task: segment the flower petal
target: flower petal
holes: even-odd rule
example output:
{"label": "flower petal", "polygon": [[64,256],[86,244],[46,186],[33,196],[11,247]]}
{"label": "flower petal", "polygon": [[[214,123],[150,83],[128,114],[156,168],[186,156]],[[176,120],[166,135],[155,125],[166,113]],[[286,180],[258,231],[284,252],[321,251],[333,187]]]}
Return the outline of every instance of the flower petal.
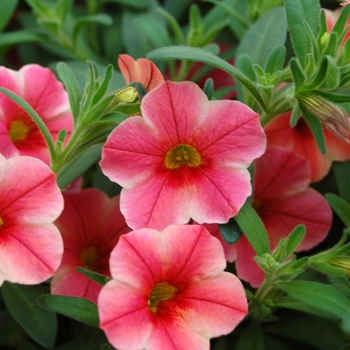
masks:
{"label": "flower petal", "polygon": [[129,285],[125,285],[121,282],[112,280],[107,283],[100,292],[98,299],[98,310],[100,318],[100,328],[104,330],[110,343],[115,347],[121,349],[142,349],[146,348],[148,340],[153,329],[153,315],[148,306],[147,301],[147,297],[144,292],[130,287]]}

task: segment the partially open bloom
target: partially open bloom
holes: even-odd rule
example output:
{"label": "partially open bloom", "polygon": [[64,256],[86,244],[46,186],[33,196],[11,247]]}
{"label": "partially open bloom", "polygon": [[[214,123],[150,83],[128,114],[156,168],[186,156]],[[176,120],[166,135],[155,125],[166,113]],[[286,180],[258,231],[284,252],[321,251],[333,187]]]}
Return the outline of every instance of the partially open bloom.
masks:
{"label": "partially open bloom", "polygon": [[64,196],[65,205],[62,213],[55,223],[60,230],[63,237],[64,245],[64,252],[61,264],[56,273],[51,283],[51,293],[56,294],[83,297],[96,302],[101,286],[76,270],[75,267],[82,267],[106,276],[110,277],[109,264],[110,253],[117,243],[121,235],[130,231],[119,209],[119,195],[110,199],[106,194],[99,190],[90,188],[79,192],[67,193]]}
{"label": "partially open bloom", "polygon": [[[272,250],[276,247],[281,238],[285,238],[298,225],[303,224],[306,228],[306,234],[302,243],[298,246],[297,251],[308,250],[323,241],[331,227],[332,215],[331,209],[323,196],[315,190],[309,187],[310,181],[310,171],[307,161],[282,148],[273,148],[267,150],[263,156],[255,161],[254,187],[253,206],[262,220],[268,233],[270,244]],[[258,287],[264,279],[264,274],[252,258],[256,255],[253,249],[244,234],[237,243],[229,246],[226,243],[226,254],[236,258],[237,273],[240,278],[250,282],[253,287]]]}
{"label": "partially open bloom", "polygon": [[164,81],[162,74],[154,63],[144,58],[140,58],[135,61],[132,57],[126,54],[120,54],[118,60],[118,65],[121,72],[127,84],[134,82],[140,83],[144,86],[147,91],[149,91],[163,83]]}
{"label": "partially open bloom", "polygon": [[223,271],[226,264],[222,248],[219,241],[210,235],[206,229],[200,226],[187,226],[176,225],[167,227],[162,233],[152,229],[142,229],[123,235],[111,255],[110,266],[113,279],[103,287],[98,298],[98,307],[100,318],[100,326],[105,332],[112,345],[119,349],[171,350],[176,349],[209,349],[209,338],[230,333],[247,313],[247,302],[242,284],[237,277],[230,273]]}
{"label": "partially open bloom", "polygon": [[141,104],[142,117],[135,117],[127,119],[114,129],[104,145],[100,164],[103,172],[113,181],[121,185],[121,209],[129,226],[134,229],[145,227],[162,229],[171,224],[186,224],[191,218],[200,223],[226,222],[237,213],[251,192],[250,176],[247,168],[253,160],[261,155],[265,149],[265,135],[259,121],[259,116],[247,106],[237,101],[209,101],[203,91],[195,84],[191,82],[172,83],[168,81],[147,94]]}
{"label": "partially open bloom", "polygon": [[7,160],[0,153],[0,254],[1,258],[0,275],[0,286],[5,280],[13,283],[28,284],[39,284],[52,276],[58,267],[62,258],[63,248],[62,238],[59,231],[53,222],[60,214],[63,208],[63,199],[59,188],[56,183],[56,177],[46,164],[35,158],[25,156],[12,158]]}
{"label": "partially open bloom", "polygon": [[336,135],[326,128],[323,128],[325,138],[326,154],[324,155],[320,152],[311,130],[306,121],[302,118],[300,118],[297,124],[293,129],[290,125],[290,121],[291,111],[274,118],[265,128],[265,130],[267,137],[267,147],[283,147],[293,151],[295,153],[308,161],[311,169],[311,181],[313,182],[321,180],[327,174],[331,167],[332,161],[344,161],[350,159],[350,144],[347,143],[338,138]]}
{"label": "partially open bloom", "polygon": [[[54,140],[56,140],[58,132],[63,129],[70,133],[73,127],[73,119],[71,114],[68,96],[62,84],[56,79],[54,74],[48,69],[35,64],[23,66],[18,72],[4,67],[0,67],[0,86],[12,91],[24,99],[37,113],[45,123]],[[29,115],[19,106],[4,94],[0,93],[0,153],[8,158],[20,155],[27,155],[38,158],[49,164],[50,160],[49,152],[43,137],[40,131]]]}

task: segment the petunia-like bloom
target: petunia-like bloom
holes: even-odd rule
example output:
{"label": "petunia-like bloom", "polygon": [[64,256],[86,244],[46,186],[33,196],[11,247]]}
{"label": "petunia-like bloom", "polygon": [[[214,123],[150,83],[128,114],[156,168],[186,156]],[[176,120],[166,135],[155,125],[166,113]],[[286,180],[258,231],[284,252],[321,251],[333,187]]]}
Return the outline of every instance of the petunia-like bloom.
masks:
{"label": "petunia-like bloom", "polygon": [[127,85],[133,82],[137,82],[143,85],[148,92],[164,82],[164,79],[160,71],[154,63],[144,58],[140,58],[135,61],[132,57],[126,54],[120,54],[118,60],[118,65],[121,72],[125,80]]}
{"label": "petunia-like bloom", "polygon": [[267,138],[267,147],[282,147],[287,148],[308,161],[311,169],[311,181],[314,182],[321,180],[329,171],[333,161],[345,161],[350,159],[350,144],[343,141],[326,128],[323,128],[325,140],[326,154],[324,155],[320,152],[311,130],[306,121],[301,117],[297,124],[293,129],[290,125],[290,121],[291,111],[274,118],[265,128]]}
{"label": "petunia-like bloom", "polygon": [[[68,134],[72,132],[73,124],[73,120],[69,103],[68,96],[62,84],[56,79],[54,74],[48,69],[35,64],[31,64],[23,67],[18,71],[14,71],[5,67],[0,67],[0,86],[12,91],[24,99],[37,113],[41,117],[55,141],[60,130],[66,130]],[[0,93],[0,153],[8,158],[20,155],[28,155],[43,160],[46,164],[50,164],[50,157],[49,152],[43,137],[40,131],[29,115],[19,106],[4,94]]]}
{"label": "petunia-like bloom", "polygon": [[[277,246],[281,238],[285,238],[298,225],[303,224],[306,228],[306,235],[296,251],[310,250],[324,240],[331,226],[332,218],[332,212],[325,198],[315,190],[309,187],[310,183],[310,169],[306,160],[296,156],[293,152],[280,148],[271,148],[260,158],[255,161],[254,186],[253,206],[263,222],[267,231],[272,251]],[[224,244],[227,260],[230,256],[236,260],[237,274],[240,278],[249,282],[254,287],[258,287],[263,282],[264,274],[253,259],[255,253],[244,234],[235,245]],[[208,228],[215,236],[219,234],[218,229],[212,226]]]}
{"label": "petunia-like bloom", "polygon": [[209,338],[230,333],[247,313],[247,302],[242,284],[236,276],[224,271],[226,264],[222,247],[217,239],[211,236],[204,227],[192,225],[172,225],[161,232],[151,229],[142,229],[123,235],[111,255],[110,266],[113,279],[103,287],[98,298],[98,307],[101,327],[112,345],[119,349],[173,350],[178,349],[194,349],[198,350],[209,349]]}
{"label": "petunia-like bloom", "polygon": [[56,294],[81,297],[86,298],[96,303],[98,294],[101,290],[101,286],[76,270],[75,267],[83,267],[103,275],[110,277],[109,264],[109,258],[111,252],[117,243],[121,235],[130,231],[119,209],[119,195],[110,199],[106,194],[99,190],[91,188],[76,192],[64,194],[65,207],[62,213],[55,223],[60,230],[63,237],[64,245],[64,252],[61,264],[54,276],[51,283],[51,293]]}
{"label": "petunia-like bloom", "polygon": [[5,280],[13,283],[28,284],[39,284],[52,276],[58,267],[62,258],[63,248],[62,238],[59,231],[53,222],[60,214],[63,208],[63,199],[59,188],[56,183],[56,177],[46,164],[35,158],[25,156],[12,158],[7,160],[0,153],[0,254],[1,258],[0,273],[0,286]]}
{"label": "petunia-like bloom", "polygon": [[265,135],[259,121],[259,116],[247,106],[237,101],[209,101],[203,91],[195,84],[191,82],[176,83],[167,81],[162,85],[148,93],[143,99],[141,105],[142,117],[129,118],[117,126],[107,139],[102,152],[101,168],[105,175],[122,186],[121,197],[121,209],[129,226],[134,229],[146,227],[162,229],[171,224],[185,224],[192,218],[199,223],[222,223],[227,221],[238,212],[251,192],[250,176],[247,168],[253,160],[261,155],[265,149]]}

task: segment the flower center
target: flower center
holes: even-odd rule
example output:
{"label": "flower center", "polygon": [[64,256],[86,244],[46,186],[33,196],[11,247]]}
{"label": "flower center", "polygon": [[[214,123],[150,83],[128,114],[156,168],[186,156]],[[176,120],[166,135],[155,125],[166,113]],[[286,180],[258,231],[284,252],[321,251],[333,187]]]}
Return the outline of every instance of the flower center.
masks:
{"label": "flower center", "polygon": [[94,271],[95,269],[95,265],[97,258],[97,251],[96,246],[92,245],[91,245],[83,251],[80,257],[80,259],[84,267],[85,268]]}
{"label": "flower center", "polygon": [[167,152],[165,158],[165,166],[169,169],[174,169],[179,167],[182,165],[186,165],[190,167],[198,167],[201,163],[201,157],[198,151],[193,147],[189,145],[185,144],[180,144]]}
{"label": "flower center", "polygon": [[9,131],[9,135],[12,142],[14,144],[18,143],[18,142],[26,139],[28,134],[31,129],[31,127],[21,120],[16,120],[12,122],[11,127]]}
{"label": "flower center", "polygon": [[172,298],[175,294],[177,290],[175,287],[165,282],[161,282],[163,283],[159,283],[154,287],[148,300],[148,305],[150,309],[153,313],[156,313],[160,302],[168,300]]}
{"label": "flower center", "polygon": [[0,216],[0,227],[4,224],[3,220]]}

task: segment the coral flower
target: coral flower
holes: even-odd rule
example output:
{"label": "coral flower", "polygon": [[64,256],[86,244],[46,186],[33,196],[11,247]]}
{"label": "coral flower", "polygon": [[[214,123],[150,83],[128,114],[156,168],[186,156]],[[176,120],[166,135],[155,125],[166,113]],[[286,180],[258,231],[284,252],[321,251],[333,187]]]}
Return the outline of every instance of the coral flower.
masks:
{"label": "coral flower", "polygon": [[251,192],[250,176],[247,168],[253,160],[261,155],[265,149],[265,134],[259,123],[259,116],[247,106],[237,101],[209,101],[203,91],[195,84],[191,82],[174,83],[167,81],[162,85],[148,93],[143,99],[141,105],[142,117],[129,118],[115,128],[104,145],[100,164],[103,172],[113,181],[124,187],[121,192],[121,209],[129,226],[134,229],[145,227],[162,229],[171,224],[186,224],[191,218],[198,222],[219,223],[226,222],[237,213]]}
{"label": "coral flower", "polygon": [[75,267],[83,267],[106,276],[110,277],[109,264],[110,253],[117,243],[121,235],[130,231],[119,209],[119,195],[110,199],[106,194],[99,190],[90,188],[79,192],[67,193],[64,196],[65,205],[62,214],[55,223],[60,230],[63,237],[64,245],[64,252],[62,262],[51,283],[51,292],[54,294],[83,297],[88,299],[96,303],[98,294],[100,292],[101,286],[76,270]]}
{"label": "coral flower", "polygon": [[143,85],[147,91],[149,91],[163,83],[164,81],[162,74],[154,63],[146,59],[140,58],[135,61],[132,57],[126,54],[120,54],[118,60],[118,65],[121,72],[125,80],[128,85],[133,82],[137,82]]}
{"label": "coral flower", "polygon": [[334,161],[345,161],[350,159],[350,144],[343,141],[326,128],[324,128],[325,144],[327,153],[324,155],[320,152],[311,130],[306,121],[302,118],[300,118],[297,124],[293,129],[290,125],[290,120],[291,112],[288,112],[277,117],[273,120],[264,128],[267,136],[267,147],[283,147],[293,151],[299,156],[305,159],[309,162],[311,169],[311,181],[313,182],[321,180],[329,171],[333,160]]}
{"label": "coral flower", "polygon": [[[255,161],[254,189],[253,206],[262,220],[268,233],[271,249],[275,248],[281,239],[286,237],[297,225],[304,224],[306,228],[306,234],[302,243],[298,246],[297,251],[309,250],[324,240],[331,226],[332,212],[325,198],[315,190],[309,187],[310,181],[310,169],[306,160],[299,157],[287,150],[280,148],[271,148],[260,158]],[[246,237],[242,236],[235,245],[225,245],[226,258],[229,254],[236,259],[237,274],[240,278],[250,282],[253,287],[259,287],[264,278],[264,274],[252,258],[256,255]],[[207,228],[217,236],[219,230],[213,231],[213,227]]]}
{"label": "coral flower", "polygon": [[161,232],[151,229],[141,229],[122,236],[111,255],[110,266],[113,280],[109,281],[102,289],[98,298],[98,307],[100,318],[100,326],[113,346],[119,349],[173,350],[178,349],[209,349],[209,338],[230,333],[247,313],[247,302],[242,284],[237,277],[230,273],[223,271],[226,265],[222,247],[217,239],[211,236],[205,228],[192,225],[172,225]]}
{"label": "coral flower", "polygon": [[[45,123],[54,140],[56,140],[58,132],[63,129],[71,133],[73,125],[73,119],[70,110],[68,96],[61,83],[56,79],[54,74],[49,69],[33,64],[22,67],[18,72],[4,67],[0,67],[0,86],[12,91],[24,99],[37,113]],[[22,155],[27,155],[41,159],[48,165],[50,162],[50,157],[47,146],[41,133],[36,125],[25,111],[9,98],[1,92],[0,97],[0,152],[7,158]]]}
{"label": "coral flower", "polygon": [[53,222],[60,214],[63,208],[63,199],[59,188],[56,183],[56,177],[46,164],[35,158],[25,156],[12,158],[7,160],[0,154],[0,254],[1,258],[0,277],[0,286],[5,280],[13,283],[28,284],[39,284],[52,276],[60,263],[63,251],[63,242],[59,231]]}

